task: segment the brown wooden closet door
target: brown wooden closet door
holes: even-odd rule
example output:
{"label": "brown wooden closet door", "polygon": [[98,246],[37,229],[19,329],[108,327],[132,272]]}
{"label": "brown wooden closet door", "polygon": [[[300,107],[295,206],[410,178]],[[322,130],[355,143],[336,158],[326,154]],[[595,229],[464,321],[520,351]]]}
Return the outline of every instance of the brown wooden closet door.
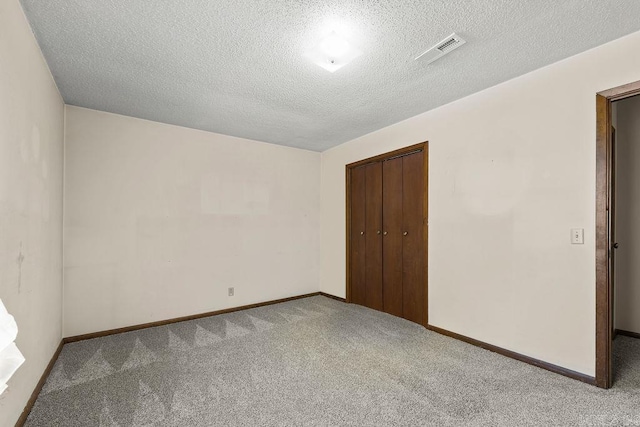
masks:
{"label": "brown wooden closet door", "polygon": [[366,165],[366,224],[365,228],[366,252],[366,262],[365,260],[366,272],[365,276],[366,282],[366,294],[365,305],[376,310],[383,310],[382,266],[382,236],[381,232],[382,228],[382,194],[383,190],[382,175],[382,163],[376,162]]}
{"label": "brown wooden closet door", "polygon": [[402,178],[403,186],[402,190],[403,224],[402,249],[403,317],[417,323],[423,324],[425,309],[424,280],[425,252],[423,234],[424,210],[423,206],[424,198],[424,152],[420,152],[403,157]]}
{"label": "brown wooden closet door", "polygon": [[350,213],[351,217],[350,232],[350,259],[351,301],[356,304],[365,305],[366,299],[366,238],[365,234],[366,218],[366,167],[362,166],[350,170]]}
{"label": "brown wooden closet door", "polygon": [[403,161],[401,157],[383,162],[383,285],[384,311],[390,314],[403,317],[403,238],[402,234],[403,218]]}

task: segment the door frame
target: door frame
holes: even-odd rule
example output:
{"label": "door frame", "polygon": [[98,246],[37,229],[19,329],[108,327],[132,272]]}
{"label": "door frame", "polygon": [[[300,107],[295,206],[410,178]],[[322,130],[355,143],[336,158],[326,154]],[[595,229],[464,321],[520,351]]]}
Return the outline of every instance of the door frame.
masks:
{"label": "door frame", "polygon": [[609,238],[608,227],[608,213],[611,196],[611,183],[609,179],[612,166],[611,158],[612,140],[611,130],[612,126],[612,102],[620,100],[640,94],[640,80],[632,83],[596,93],[596,220],[595,241],[596,281],[596,357],[595,382],[598,387],[605,388],[611,388],[613,380],[612,363],[613,319],[613,283],[610,279],[609,258],[609,252],[613,243]]}
{"label": "door frame", "polygon": [[423,142],[364,159],[359,161],[348,164],[345,167],[346,201],[345,199],[346,216],[346,303],[352,303],[351,286],[350,248],[351,218],[351,196],[350,192],[351,182],[351,173],[352,169],[374,162],[383,161],[421,151],[423,152],[424,170],[423,219],[424,263],[424,312],[422,325],[427,327],[428,323],[428,174],[428,166],[429,162],[428,153],[428,141]]}

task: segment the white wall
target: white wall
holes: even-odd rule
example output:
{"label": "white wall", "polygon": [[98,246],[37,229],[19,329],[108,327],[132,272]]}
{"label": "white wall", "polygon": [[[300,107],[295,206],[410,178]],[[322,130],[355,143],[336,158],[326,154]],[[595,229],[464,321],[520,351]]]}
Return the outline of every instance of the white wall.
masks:
{"label": "white wall", "polygon": [[640,216],[640,95],[616,103],[617,107],[617,173],[616,188],[617,192],[616,207],[616,240],[620,246],[616,252],[615,309],[616,328],[630,332],[640,333],[640,262],[640,224],[638,220]]}
{"label": "white wall", "polygon": [[[430,152],[429,189],[429,319],[433,325],[586,374],[595,375],[595,97],[596,92],[640,79],[640,32],[631,35],[339,146],[322,153],[322,231],[321,290],[339,296],[345,296],[345,164],[428,139]],[[585,228],[585,244],[571,246],[570,228]]]}
{"label": "white wall", "polygon": [[19,329],[17,344],[27,360],[9,382],[9,388],[0,398],[0,426],[10,426],[16,422],[61,339],[62,312],[62,189],[64,108],[63,103],[18,1],[10,0],[0,2],[0,297],[10,313],[15,316]]}
{"label": "white wall", "polygon": [[[65,190],[65,310],[64,333],[69,336],[205,312],[319,291],[319,226],[320,154],[69,106],[66,111]],[[227,297],[227,287],[235,287],[235,297]]]}

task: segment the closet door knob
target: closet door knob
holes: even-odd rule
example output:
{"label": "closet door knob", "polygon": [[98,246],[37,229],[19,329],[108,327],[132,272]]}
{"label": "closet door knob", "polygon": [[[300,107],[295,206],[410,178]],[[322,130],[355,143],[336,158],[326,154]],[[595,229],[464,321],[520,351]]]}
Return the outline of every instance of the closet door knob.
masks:
{"label": "closet door knob", "polygon": [[382,234],[386,235],[389,233],[386,231]]}
{"label": "closet door knob", "polygon": [[360,235],[364,235],[364,231],[362,231],[361,230]]}
{"label": "closet door knob", "polygon": [[408,232],[406,231],[402,233],[404,234],[402,235],[407,236],[408,234]]}
{"label": "closet door knob", "polygon": [[380,235],[381,233],[380,229],[379,231],[378,229],[377,234]]}

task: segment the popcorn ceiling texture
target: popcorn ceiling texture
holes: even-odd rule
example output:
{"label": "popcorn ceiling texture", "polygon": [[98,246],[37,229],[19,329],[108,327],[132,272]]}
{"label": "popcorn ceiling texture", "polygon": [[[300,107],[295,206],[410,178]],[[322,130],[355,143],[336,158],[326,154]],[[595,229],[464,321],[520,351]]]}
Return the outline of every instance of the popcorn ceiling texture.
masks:
{"label": "popcorn ceiling texture", "polygon": [[[464,0],[397,0],[372,2],[353,0],[294,1],[288,0],[183,1],[121,0],[22,0],[23,6],[66,103],[74,105],[267,142],[321,151],[640,29],[640,2],[633,0],[542,0],[536,1],[482,0],[471,2]],[[303,54],[333,29],[363,51],[363,55],[332,75],[304,58]],[[448,35],[455,30],[469,43],[430,66],[412,59]]]}

